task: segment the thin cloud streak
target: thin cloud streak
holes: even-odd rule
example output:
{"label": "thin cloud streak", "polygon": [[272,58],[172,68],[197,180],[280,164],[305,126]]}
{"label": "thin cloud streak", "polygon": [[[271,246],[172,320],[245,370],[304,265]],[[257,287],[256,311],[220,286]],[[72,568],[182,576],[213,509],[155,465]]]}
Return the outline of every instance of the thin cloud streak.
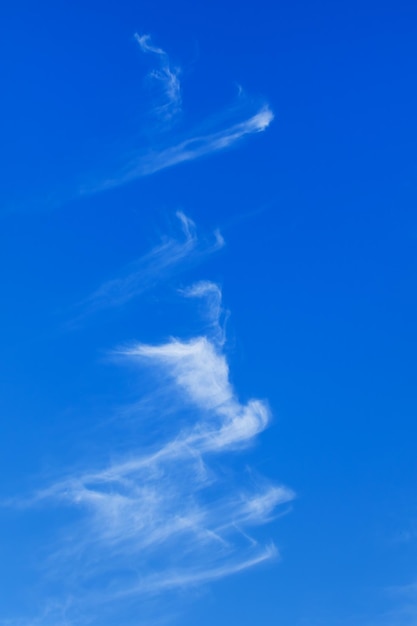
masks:
{"label": "thin cloud streak", "polygon": [[193,137],[188,139],[177,145],[145,158],[138,168],[133,170],[126,175],[130,177],[149,175],[181,163],[197,159],[212,153],[227,149],[248,135],[262,132],[266,130],[274,118],[273,114],[269,107],[265,106],[253,116],[243,122],[238,123],[220,131],[211,134]]}
{"label": "thin cloud streak", "polygon": [[157,57],[159,61],[159,68],[152,71],[150,76],[162,86],[163,96],[165,102],[156,108],[156,113],[161,116],[166,120],[170,120],[181,111],[182,101],[180,79],[179,81],[180,70],[178,67],[172,68],[167,53],[161,48],[154,46],[151,42],[151,38],[149,34],[140,35],[136,32],[134,37],[142,51],[146,54],[151,54]]}
{"label": "thin cloud streak", "polygon": [[222,293],[220,287],[216,284],[210,281],[201,281],[188,288],[180,291],[185,297],[192,298],[204,299],[205,303],[206,315],[212,335],[218,345],[223,346],[226,339],[226,324],[229,316],[229,312],[224,310],[222,306]]}
{"label": "thin cloud streak", "polygon": [[[187,339],[173,338],[157,344],[140,342],[115,351],[114,355],[154,381],[154,388],[135,416],[139,423],[149,426],[151,443],[145,446],[139,441],[126,441],[125,452],[116,459],[100,464],[92,457],[82,470],[69,472],[28,498],[6,503],[16,507],[41,510],[46,517],[52,508],[52,524],[61,528],[52,542],[45,570],[52,591],[48,619],[59,612],[64,624],[100,623],[100,607],[108,602],[113,609],[126,598],[142,600],[146,597],[204,584],[240,573],[277,557],[278,552],[273,543],[258,540],[255,529],[270,522],[295,498],[294,492],[285,486],[271,484],[239,464],[239,454],[254,445],[271,420],[271,413],[266,401],[255,398],[243,402],[231,382],[225,343],[225,324],[229,313],[223,308],[221,287],[209,281],[200,281],[180,292],[186,298],[204,303],[206,327],[199,335]],[[224,241],[218,230],[208,239],[197,235],[195,223],[180,210],[177,215],[181,230],[180,237],[168,237],[110,281],[106,281],[80,305],[89,312],[124,305],[134,298],[223,247]],[[275,116],[267,105],[251,116],[222,128],[217,124],[199,132],[185,134],[147,153],[135,151],[134,157],[120,173],[93,191],[102,190],[231,148],[248,137],[266,131]],[[160,64],[150,75],[162,87],[163,103],[156,106],[155,112],[167,122],[181,111],[180,69],[172,67],[166,51],[154,45],[148,35],[135,34],[136,41],[143,53],[152,55]],[[157,412],[171,422],[166,428],[153,427],[153,417]],[[63,598],[71,598],[71,606],[64,603]]]}
{"label": "thin cloud streak", "polygon": [[122,596],[145,591],[148,593],[153,593],[180,588],[188,588],[193,587],[227,577],[244,571],[274,558],[278,557],[278,552],[274,544],[271,544],[260,551],[255,557],[226,566],[214,568],[210,570],[195,569],[194,571],[168,573],[164,578],[155,577],[142,581],[140,587],[127,590],[121,594]]}
{"label": "thin cloud streak", "polygon": [[90,312],[106,308],[121,306],[171,277],[177,271],[181,270],[188,264],[196,263],[213,253],[221,249],[224,245],[224,241],[219,231],[214,231],[210,241],[198,237],[195,223],[182,212],[178,211],[176,216],[180,223],[182,238],[166,238],[149,252],[129,265],[121,276],[115,278],[105,282],[87,298],[81,303],[81,307]]}
{"label": "thin cloud streak", "polygon": [[207,134],[192,136],[172,146],[159,150],[153,150],[131,161],[127,168],[116,177],[106,181],[92,191],[104,191],[127,183],[139,178],[151,175],[163,170],[183,163],[192,161],[229,148],[251,135],[263,132],[269,127],[275,117],[272,111],[266,104],[257,113],[244,121],[232,125],[224,129]]}
{"label": "thin cloud streak", "polygon": [[[152,372],[155,380],[154,405],[162,414],[168,408],[176,407],[182,429],[161,442],[161,434],[156,431],[154,443],[147,452],[133,446],[124,457],[104,467],[74,474],[38,492],[24,506],[41,506],[68,507],[79,513],[79,520],[51,557],[50,569],[62,573],[75,598],[79,587],[101,589],[99,601],[116,604],[128,596],[132,599],[199,585],[241,572],[276,557],[278,553],[274,545],[259,543],[253,533],[254,528],[268,523],[276,517],[278,508],[289,504],[296,497],[293,491],[284,486],[270,484],[246,471],[233,472],[235,453],[253,445],[257,437],[269,424],[270,412],[265,402],[256,398],[242,404],[230,381],[229,367],[223,347],[224,337],[219,335],[217,326],[223,315],[221,287],[208,281],[201,281],[183,292],[184,297],[197,297],[206,302],[207,314],[211,321],[207,334],[187,340],[173,339],[157,345],[138,343],[116,353],[131,364]],[[98,599],[95,595],[81,601],[89,605]],[[230,464],[227,477],[218,467]],[[147,413],[138,416],[142,421],[147,419]]]}

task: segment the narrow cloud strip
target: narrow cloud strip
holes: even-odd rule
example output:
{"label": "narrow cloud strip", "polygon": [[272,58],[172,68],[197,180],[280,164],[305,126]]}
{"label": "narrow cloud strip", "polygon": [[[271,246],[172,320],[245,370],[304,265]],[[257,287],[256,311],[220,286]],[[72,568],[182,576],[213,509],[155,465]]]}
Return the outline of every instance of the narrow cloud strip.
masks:
{"label": "narrow cloud strip", "polygon": [[[135,419],[145,421],[157,410],[182,427],[161,442],[161,432],[155,432],[154,441],[146,451],[132,445],[124,457],[103,467],[72,475],[39,492],[30,504],[64,506],[78,512],[79,518],[66,539],[62,538],[52,560],[64,577],[73,597],[80,597],[85,612],[97,602],[115,607],[126,601],[133,602],[147,596],[196,586],[241,572],[276,557],[279,553],[272,543],[261,543],[256,537],[255,528],[273,520],[279,508],[294,499],[294,493],[285,486],[271,484],[247,469],[239,468],[236,454],[253,445],[257,437],[269,424],[270,412],[265,402],[256,398],[242,404],[230,380],[228,362],[223,348],[224,338],[217,330],[224,316],[219,286],[206,280],[190,287],[183,295],[204,299],[211,322],[208,333],[188,340],[172,339],[159,345],[138,343],[116,353],[136,367],[153,373],[155,384],[151,410],[142,409]],[[87,595],[85,589],[96,590]]]}
{"label": "narrow cloud strip", "polygon": [[207,135],[195,136],[155,154],[151,154],[144,157],[137,167],[133,167],[131,171],[126,174],[127,180],[141,176],[153,174],[159,171],[185,162],[194,160],[215,152],[227,149],[248,135],[259,133],[267,129],[274,117],[269,107],[265,106],[254,115],[246,120],[219,131]]}
{"label": "narrow cloud strip", "polygon": [[186,297],[202,299],[205,301],[205,316],[208,321],[213,337],[219,346],[223,346],[226,339],[226,324],[229,316],[229,312],[224,310],[222,306],[222,293],[220,287],[216,284],[210,281],[201,281],[180,292]]}
{"label": "narrow cloud strip", "polygon": [[215,231],[209,240],[199,237],[194,222],[182,212],[178,211],[176,215],[179,222],[181,237],[166,237],[162,242],[147,253],[129,265],[121,275],[105,282],[86,299],[81,304],[84,309],[91,311],[123,305],[139,295],[172,277],[175,272],[185,268],[189,264],[197,263],[211,254],[221,249],[224,245],[224,241],[219,231]]}
{"label": "narrow cloud strip", "polygon": [[263,106],[257,113],[243,121],[207,134],[194,134],[180,142],[159,150],[152,150],[133,159],[123,172],[114,178],[106,180],[96,191],[108,189],[122,185],[141,177],[152,175],[162,170],[184,163],[196,160],[214,153],[230,148],[248,136],[260,133],[266,130],[274,119],[274,114],[268,106]]}
{"label": "narrow cloud strip", "polygon": [[181,86],[179,78],[180,70],[178,67],[173,68],[170,63],[167,53],[161,48],[154,46],[151,42],[151,36],[146,34],[142,35],[135,33],[134,37],[143,53],[153,55],[159,61],[159,68],[152,70],[150,77],[156,81],[161,86],[163,95],[163,103],[157,106],[156,113],[163,118],[168,121],[178,114],[181,110],[182,101],[181,92]]}
{"label": "narrow cloud strip", "polygon": [[[150,149],[143,145],[132,145],[124,165],[115,169],[115,173],[91,184],[84,185],[78,190],[81,195],[92,194],[115,188],[141,178],[184,163],[196,160],[232,147],[249,136],[263,132],[269,127],[275,116],[268,105],[264,104],[255,112],[242,109],[233,111],[234,120],[225,125],[225,111],[210,117],[211,121],[179,134],[173,131],[172,124],[159,124],[147,130],[146,137],[152,136],[152,145]],[[173,67],[165,50],[153,44],[150,35],[135,33],[134,37],[142,52],[154,58],[157,63],[157,68],[152,70],[148,77],[158,86],[156,98],[157,103],[153,111],[161,122],[172,122],[182,110],[182,94],[180,79],[181,71],[179,67]],[[168,137],[166,132],[169,128],[170,132]]]}

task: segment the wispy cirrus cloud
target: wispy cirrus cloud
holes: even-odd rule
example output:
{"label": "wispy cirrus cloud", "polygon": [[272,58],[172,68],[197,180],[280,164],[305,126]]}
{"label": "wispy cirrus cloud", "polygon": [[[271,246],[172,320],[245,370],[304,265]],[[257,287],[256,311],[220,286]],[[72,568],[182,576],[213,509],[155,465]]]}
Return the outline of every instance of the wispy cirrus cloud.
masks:
{"label": "wispy cirrus cloud", "polygon": [[212,153],[218,152],[229,148],[247,136],[265,131],[273,120],[274,116],[269,106],[264,106],[257,113],[243,121],[209,134],[192,136],[177,144],[164,149],[157,153],[145,155],[136,166],[132,163],[132,167],[126,174],[126,181],[136,177],[153,174],[161,170],[189,161],[195,160]]}
{"label": "wispy cirrus cloud", "polygon": [[134,36],[143,53],[151,55],[157,59],[159,67],[151,71],[150,78],[154,80],[161,88],[163,94],[158,97],[163,100],[156,108],[156,113],[165,120],[169,121],[181,111],[182,100],[181,91],[181,86],[179,78],[180,74],[180,67],[172,67],[168,54],[161,48],[153,45],[149,34],[140,35],[136,32]]}
{"label": "wispy cirrus cloud", "polygon": [[[276,557],[279,553],[272,542],[259,542],[255,529],[275,518],[280,507],[289,503],[294,497],[293,491],[284,486],[272,484],[247,469],[238,468],[236,454],[253,445],[259,435],[270,423],[270,410],[264,401],[254,398],[242,404],[230,380],[228,363],[224,349],[224,335],[219,332],[224,314],[219,286],[206,280],[191,286],[183,295],[207,301],[208,333],[186,340],[175,338],[159,344],[137,343],[116,351],[115,355],[141,371],[152,373],[154,383],[153,408],[182,426],[164,439],[158,431],[146,449],[132,443],[122,457],[101,467],[90,466],[83,471],[73,473],[41,490],[23,506],[68,508],[76,512],[78,519],[51,554],[50,571],[59,571],[67,595],[76,599],[77,610],[88,617],[93,606],[107,606],[106,610],[116,610],[126,602],[135,602],[154,595],[197,586],[242,572]],[[153,412],[142,408],[135,419],[146,421]]]}
{"label": "wispy cirrus cloud", "polygon": [[223,237],[217,229],[209,238],[198,236],[195,223],[181,211],[177,211],[176,216],[178,220],[181,233],[180,237],[164,237],[161,243],[156,246],[143,256],[133,262],[119,275],[105,282],[81,303],[81,307],[90,312],[105,308],[120,306],[125,304],[139,295],[172,277],[174,273],[183,269],[188,265],[198,263],[207,256],[221,249],[224,245]]}
{"label": "wispy cirrus cloud", "polygon": [[107,179],[90,191],[104,191],[130,182],[136,179],[154,174],[160,171],[222,151],[232,147],[251,135],[262,133],[269,127],[274,118],[274,114],[268,105],[264,105],[254,114],[244,120],[230,125],[225,128],[217,129],[211,132],[202,134],[191,132],[186,138],[179,141],[172,141],[170,145],[158,149],[154,148],[148,151],[140,151],[115,177]]}
{"label": "wispy cirrus cloud", "polygon": [[[205,329],[190,338],[173,338],[156,343],[136,342],[115,351],[114,356],[137,371],[138,390],[146,387],[146,402],[139,401],[131,410],[131,417],[150,431],[145,440],[125,438],[123,452],[102,462],[92,457],[84,466],[44,485],[30,498],[17,498],[10,504],[54,518],[52,526],[61,528],[52,539],[44,567],[46,608],[38,619],[12,623],[41,624],[48,626],[79,626],[87,624],[148,623],[150,619],[122,618],[127,605],[136,607],[158,594],[185,590],[248,570],[279,556],[273,542],[259,539],[256,529],[272,521],[281,512],[285,512],[295,495],[291,489],[265,480],[239,461],[268,426],[272,417],[266,401],[254,398],[244,402],[232,384],[227,360],[225,325],[229,313],[223,309],[221,287],[210,281],[201,281],[179,291],[190,307],[190,299],[204,304]],[[102,190],[231,148],[250,136],[264,132],[275,117],[266,104],[254,112],[224,117],[214,116],[216,122],[167,138],[152,138],[152,149],[134,146],[126,165],[114,175],[87,192]],[[218,230],[209,238],[198,236],[194,222],[179,210],[180,236],[168,237],[110,280],[106,281],[80,304],[88,312],[122,305],[174,276],[179,271],[220,249],[225,244]],[[155,109],[162,119],[171,120],[181,109],[180,69],[173,68],[165,51],[155,46],[148,35],[134,35],[142,51],[158,60],[158,68],[150,76],[161,86],[162,101]]]}
{"label": "wispy cirrus cloud", "polygon": [[197,298],[204,301],[205,305],[205,316],[209,324],[210,330],[218,345],[224,345],[226,338],[226,324],[229,316],[229,312],[224,310],[222,306],[222,293],[220,287],[216,284],[210,281],[200,281],[191,286],[180,291],[185,297],[192,298]]}
{"label": "wispy cirrus cloud", "polygon": [[[140,178],[149,176],[161,171],[229,149],[251,136],[264,132],[270,125],[274,118],[273,112],[268,104],[264,103],[256,108],[248,98],[241,98],[240,106],[216,113],[193,128],[187,128],[186,119],[179,134],[171,124],[150,126],[145,122],[146,132],[141,143],[132,144],[117,160],[120,166],[114,166],[113,174],[101,177],[97,180],[81,186],[78,193],[85,195],[96,193],[119,187]],[[173,121],[182,110],[181,84],[179,78],[181,71],[179,67],[173,67],[165,50],[153,44],[150,35],[135,33],[134,37],[143,53],[152,56],[158,62],[158,67],[152,70],[149,76],[159,87],[158,102],[153,109],[159,120],[167,122]],[[240,97],[243,91],[240,87]]]}

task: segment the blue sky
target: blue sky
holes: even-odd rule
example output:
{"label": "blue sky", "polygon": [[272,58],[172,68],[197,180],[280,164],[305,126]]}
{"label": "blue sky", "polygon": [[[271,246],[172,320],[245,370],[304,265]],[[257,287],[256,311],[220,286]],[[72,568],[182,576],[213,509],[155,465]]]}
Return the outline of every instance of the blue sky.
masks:
{"label": "blue sky", "polygon": [[413,2],[233,2],[87,2],[6,3],[1,9],[2,157],[0,252],[2,272],[0,434],[0,622],[1,626],[136,626],[146,625],[417,626],[416,271],[417,9]]}

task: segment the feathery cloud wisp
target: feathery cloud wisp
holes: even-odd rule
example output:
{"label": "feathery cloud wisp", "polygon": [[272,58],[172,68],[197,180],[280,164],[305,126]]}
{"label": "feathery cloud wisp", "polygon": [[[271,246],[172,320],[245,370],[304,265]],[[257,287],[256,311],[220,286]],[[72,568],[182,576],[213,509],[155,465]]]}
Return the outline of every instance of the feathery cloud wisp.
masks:
{"label": "feathery cloud wisp", "polygon": [[[82,186],[79,190],[79,194],[92,194],[115,188],[135,180],[183,163],[189,162],[229,148],[251,135],[265,131],[274,119],[274,114],[268,105],[264,104],[256,112],[242,120],[243,113],[241,108],[239,115],[241,121],[232,121],[224,127],[225,112],[216,116],[217,122],[205,125],[206,131],[202,131],[201,127],[174,135],[168,140],[164,132],[162,139],[160,124],[152,129],[152,148],[137,145],[132,146],[122,166],[115,166],[113,175],[102,178],[94,183]],[[160,119],[171,121],[181,111],[182,101],[179,77],[181,70],[177,67],[173,68],[165,50],[153,44],[149,35],[135,33],[134,37],[143,53],[151,55],[158,60],[159,67],[151,72],[150,77],[162,87],[162,103],[156,106],[155,111]],[[221,118],[223,127],[218,127]],[[235,119],[238,112],[233,111]],[[212,129],[207,131],[207,126]]]}
{"label": "feathery cloud wisp", "polygon": [[187,263],[197,263],[207,256],[220,249],[224,246],[224,241],[219,231],[214,231],[211,241],[198,237],[195,223],[181,211],[177,211],[176,216],[179,221],[182,233],[182,238],[165,237],[162,242],[147,253],[129,265],[121,275],[105,282],[80,304],[85,308],[91,311],[123,305],[135,297],[154,287],[172,276],[174,272],[184,268]]}
{"label": "feathery cloud wisp", "polygon": [[216,284],[210,281],[200,281],[186,289],[180,291],[186,297],[203,299],[205,302],[205,316],[209,323],[212,334],[218,345],[222,346],[225,342],[226,323],[229,316],[229,312],[224,310],[222,306],[222,293],[220,287]]}
{"label": "feathery cloud wisp", "polygon": [[181,86],[179,78],[180,70],[178,67],[171,67],[170,61],[166,52],[161,48],[154,46],[151,42],[151,38],[149,34],[140,35],[136,32],[134,36],[143,53],[155,55],[159,61],[159,68],[152,71],[150,76],[162,86],[163,96],[164,102],[157,106],[157,113],[168,121],[180,112],[182,103],[181,90]]}
{"label": "feathery cloud wisp", "polygon": [[[236,453],[254,444],[256,437],[269,425],[270,413],[265,402],[254,398],[242,404],[230,380],[228,362],[216,326],[222,316],[221,291],[218,285],[204,280],[184,291],[185,296],[205,299],[211,324],[207,334],[187,340],[173,339],[157,345],[137,343],[116,353],[136,366],[152,372],[155,378],[154,407],[162,413],[169,407],[169,415],[175,413],[182,428],[162,440],[159,432],[147,451],[132,445],[124,457],[101,468],[90,467],[83,472],[70,475],[36,494],[30,505],[68,506],[78,512],[79,522],[72,528],[70,540],[62,539],[53,557],[75,597],[78,587],[100,589],[100,601],[115,606],[124,601],[182,588],[199,585],[241,572],[277,556],[277,551],[273,544],[261,544],[253,534],[253,528],[273,520],[277,508],[291,501],[295,494],[288,488],[271,484],[247,471],[235,471]],[[98,598],[86,595],[82,599],[84,611]],[[136,419],[147,420],[149,415],[142,413]],[[226,463],[228,467],[227,474],[220,470]]]}
{"label": "feathery cloud wisp", "polygon": [[268,106],[263,106],[257,113],[243,121],[211,133],[192,135],[180,142],[159,150],[152,150],[136,157],[115,177],[104,181],[95,191],[110,189],[125,184],[138,178],[151,175],[168,168],[187,162],[194,161],[210,154],[225,150],[232,147],[247,136],[265,131],[274,119],[274,114]]}
{"label": "feathery cloud wisp", "polygon": [[174,146],[155,154],[147,155],[138,166],[126,174],[127,178],[152,174],[175,165],[200,158],[211,153],[227,149],[248,135],[262,132],[267,129],[274,117],[272,111],[266,106],[245,121],[235,124],[225,129],[206,135],[192,137]]}
{"label": "feathery cloud wisp", "polygon": [[[46,568],[53,577],[51,610],[42,622],[57,625],[56,614],[64,624],[102,623],[99,606],[121,607],[124,601],[134,602],[155,594],[202,584],[242,572],[275,557],[278,553],[273,543],[258,540],[254,529],[271,521],[279,508],[294,499],[294,493],[285,486],[273,485],[238,465],[238,454],[252,445],[269,424],[270,412],[267,403],[256,398],[243,403],[230,380],[225,344],[225,317],[220,286],[208,281],[201,281],[182,291],[184,296],[205,302],[207,324],[204,332],[188,339],[173,338],[161,343],[137,343],[116,353],[154,378],[155,388],[136,414],[136,419],[149,425],[151,443],[126,441],[124,451],[117,459],[102,464],[92,457],[82,470],[70,473],[41,490],[23,504],[29,507],[52,507],[61,512],[62,532],[55,540]],[[102,284],[82,305],[91,311],[112,306],[119,306],[170,277],[179,269],[206,256],[225,244],[217,231],[209,242],[197,236],[195,225],[183,212],[177,212],[182,232],[181,237],[167,238],[127,268],[124,274]],[[246,138],[267,130],[274,117],[270,108],[265,106],[247,118],[219,123],[166,140],[161,139],[153,150],[133,151],[134,158],[113,178],[98,186],[93,191],[117,186],[141,177],[230,148]],[[169,120],[181,110],[181,91],[178,69],[172,67],[164,50],[153,45],[148,35],[134,35],[142,51],[158,59],[159,67],[150,74],[162,88],[163,102],[155,109],[162,119]],[[157,412],[171,422],[170,427],[152,430],[152,418]]]}

